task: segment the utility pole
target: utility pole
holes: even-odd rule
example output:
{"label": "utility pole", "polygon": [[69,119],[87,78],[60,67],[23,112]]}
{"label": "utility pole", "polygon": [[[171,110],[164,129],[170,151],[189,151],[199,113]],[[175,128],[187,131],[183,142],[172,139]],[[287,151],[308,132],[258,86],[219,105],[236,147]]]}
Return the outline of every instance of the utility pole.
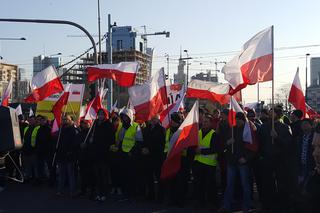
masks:
{"label": "utility pole", "polygon": [[99,59],[98,63],[101,64],[102,64],[102,60],[101,45],[101,33],[100,18],[100,0],[98,0],[98,29],[99,45]]}
{"label": "utility pole", "polygon": [[[113,25],[111,25],[111,16],[112,15],[108,14],[108,64],[112,64],[112,30]],[[111,110],[111,108],[113,105],[113,83],[112,79],[109,79],[108,82],[108,100],[107,105],[108,110]]]}

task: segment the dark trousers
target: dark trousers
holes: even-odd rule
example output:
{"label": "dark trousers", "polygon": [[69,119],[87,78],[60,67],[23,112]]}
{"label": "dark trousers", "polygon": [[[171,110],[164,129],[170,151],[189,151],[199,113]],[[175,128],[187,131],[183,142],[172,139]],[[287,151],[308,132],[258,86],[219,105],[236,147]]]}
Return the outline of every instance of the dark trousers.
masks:
{"label": "dark trousers", "polygon": [[109,155],[110,174],[112,188],[113,187],[117,188],[121,187],[121,177],[120,162],[121,157],[118,155],[120,155],[119,152],[110,152]]}
{"label": "dark trousers", "polygon": [[137,173],[136,175],[135,161],[135,157],[133,156],[129,156],[129,154],[124,152],[119,152],[119,157],[121,176],[121,185],[125,196],[130,197],[135,195],[136,193],[136,179]]}
{"label": "dark trousers", "polygon": [[104,196],[107,194],[108,188],[108,172],[107,163],[105,162],[94,162],[94,166],[93,167],[95,176],[97,193],[98,196]]}
{"label": "dark trousers", "polygon": [[201,205],[205,205],[207,200],[209,202],[208,203],[217,205],[218,204],[217,199],[216,176],[216,167],[203,164],[197,161],[195,161],[193,167],[194,176],[195,184],[195,198]]}
{"label": "dark trousers", "polygon": [[88,159],[84,160],[80,160],[79,163],[79,171],[81,183],[81,191],[82,193],[86,193],[87,189],[93,190],[94,188],[94,173],[93,166],[89,161]]}
{"label": "dark trousers", "polygon": [[284,210],[288,209],[289,205],[290,195],[290,180],[288,166],[282,161],[260,160],[261,170],[262,183],[261,190],[261,198],[262,204],[265,209],[278,210]]}

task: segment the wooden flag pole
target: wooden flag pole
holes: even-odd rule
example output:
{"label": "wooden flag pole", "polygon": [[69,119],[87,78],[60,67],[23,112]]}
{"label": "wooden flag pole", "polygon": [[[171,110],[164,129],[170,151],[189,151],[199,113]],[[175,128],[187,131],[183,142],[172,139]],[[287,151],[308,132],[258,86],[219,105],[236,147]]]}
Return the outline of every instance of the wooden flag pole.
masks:
{"label": "wooden flag pole", "polygon": [[[274,110],[274,27],[272,24],[271,30],[271,34],[272,38],[271,43],[272,41],[272,131],[276,130],[275,129],[275,124],[274,113],[275,115]],[[272,136],[272,144],[274,144],[274,139]]]}

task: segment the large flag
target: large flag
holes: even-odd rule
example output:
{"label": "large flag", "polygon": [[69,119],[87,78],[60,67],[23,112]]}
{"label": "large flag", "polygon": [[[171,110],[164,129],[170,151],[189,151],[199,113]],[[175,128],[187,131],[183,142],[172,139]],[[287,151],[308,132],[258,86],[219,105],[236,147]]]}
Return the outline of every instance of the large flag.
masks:
{"label": "large flag", "polygon": [[62,84],[58,76],[54,67],[54,66],[50,65],[50,66],[38,73],[33,77],[31,85],[32,89],[32,93],[28,96],[26,97],[25,102],[29,103],[36,102],[43,100],[53,94],[62,92],[64,89]]}
{"label": "large flag", "polygon": [[119,86],[128,87],[133,86],[135,82],[136,75],[138,71],[139,66],[137,62],[120,62],[122,63],[114,64],[101,64],[87,67],[88,77],[88,82],[92,82],[98,79],[105,78],[111,79],[115,81],[116,81]]}
{"label": "large flag", "polygon": [[319,118],[320,118],[320,114],[315,111],[312,107],[307,104],[306,105],[306,116],[307,116],[312,119]]}
{"label": "large flag", "polygon": [[129,88],[130,103],[132,104],[136,113],[136,121],[143,122],[149,120],[156,115],[165,109],[165,105],[168,103],[165,81],[165,76],[163,68],[158,71],[155,74],[149,81],[142,85],[137,85]]}
{"label": "large flag", "polygon": [[12,93],[12,85],[13,83],[12,76],[5,91],[3,92],[1,105],[4,106],[8,106],[9,104],[9,99]]}
{"label": "large flag", "polygon": [[305,118],[306,112],[306,107],[305,96],[304,96],[300,81],[299,74],[299,70],[298,68],[291,87],[289,95],[288,100],[295,108],[301,110],[303,113]]}
{"label": "large flag", "polygon": [[96,119],[97,115],[99,109],[104,109],[103,104],[102,106],[102,101],[104,98],[107,92],[107,89],[101,88],[100,88],[96,97],[88,103],[86,111],[85,120],[89,120]]}
{"label": "large flag", "polygon": [[179,170],[181,166],[181,154],[183,150],[189,147],[196,146],[198,145],[199,139],[198,135],[199,129],[199,103],[197,100],[188,115],[176,132],[171,136],[167,157],[162,166],[161,173],[161,179],[165,179],[170,178],[175,176]]}
{"label": "large flag", "polygon": [[54,115],[55,120],[57,123],[58,127],[62,126],[61,125],[61,119],[63,107],[67,105],[70,93],[70,89],[71,85],[69,84],[67,84],[64,90],[64,93],[62,94],[61,95],[57,102],[55,103],[52,109],[52,111]]}
{"label": "large flag", "polygon": [[232,88],[231,94],[235,93],[248,85],[252,85],[260,82],[264,82],[269,81],[273,79],[273,70],[272,66],[273,54],[273,33],[272,26],[262,31],[257,34],[244,44],[242,50],[239,55],[236,56],[223,67],[222,71],[225,75],[225,80],[227,80]]}
{"label": "large flag", "polygon": [[[205,81],[199,80],[193,80],[189,83],[186,95],[186,97],[193,98],[207,99],[213,102],[217,102],[221,104],[222,105],[229,103],[230,99],[230,94],[229,96],[230,88],[229,84],[219,84],[212,82]],[[237,100],[241,101],[241,95],[237,95],[241,93],[240,92],[235,94]]]}

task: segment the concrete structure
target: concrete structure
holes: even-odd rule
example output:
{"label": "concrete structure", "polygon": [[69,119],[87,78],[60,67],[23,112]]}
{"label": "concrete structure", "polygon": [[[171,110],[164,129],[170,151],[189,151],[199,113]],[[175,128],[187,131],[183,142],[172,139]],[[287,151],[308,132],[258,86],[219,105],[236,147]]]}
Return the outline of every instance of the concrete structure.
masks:
{"label": "concrete structure", "polygon": [[199,73],[194,76],[191,77],[191,79],[194,79],[206,81],[214,82],[218,83],[218,77],[216,73],[212,73],[212,71],[211,70],[207,70],[207,73],[202,73],[204,72]]}
{"label": "concrete structure", "polygon": [[31,70],[27,70],[24,68],[18,68],[19,74],[19,81],[31,81],[32,79],[32,75],[33,77]]}
{"label": "concrete structure", "polygon": [[178,66],[178,70],[177,74],[174,74],[174,83],[183,84],[185,84],[187,80],[187,77],[184,71],[184,66],[185,68],[186,63],[185,61],[180,58],[182,57],[180,57]]}
{"label": "concrete structure", "polygon": [[112,45],[113,51],[125,51],[123,50],[130,51],[134,50],[145,53],[145,49],[144,45],[143,40],[140,35],[138,37],[138,32],[131,27],[133,26],[119,26],[115,27],[112,27]]}
{"label": "concrete structure", "polygon": [[17,100],[18,102],[22,102],[25,97],[31,92],[30,89],[30,81],[18,81],[17,86],[18,84],[17,95]]}
{"label": "concrete structure", "polygon": [[315,86],[319,86],[320,84],[320,57],[312,57],[310,60],[310,80],[311,78],[310,83],[311,81],[310,85],[314,87]]}
{"label": "concrete structure", "polygon": [[41,71],[47,67],[51,65],[55,65],[53,66],[58,67],[61,65],[61,58],[59,57],[50,57],[42,55],[40,55],[33,58],[33,75]]}
{"label": "concrete structure", "polygon": [[18,71],[18,67],[17,65],[2,63],[0,63],[0,97],[2,96],[3,92],[7,86],[11,78],[13,79],[13,85],[12,98],[11,96],[12,101],[15,101],[17,97],[17,83],[19,78]]}

